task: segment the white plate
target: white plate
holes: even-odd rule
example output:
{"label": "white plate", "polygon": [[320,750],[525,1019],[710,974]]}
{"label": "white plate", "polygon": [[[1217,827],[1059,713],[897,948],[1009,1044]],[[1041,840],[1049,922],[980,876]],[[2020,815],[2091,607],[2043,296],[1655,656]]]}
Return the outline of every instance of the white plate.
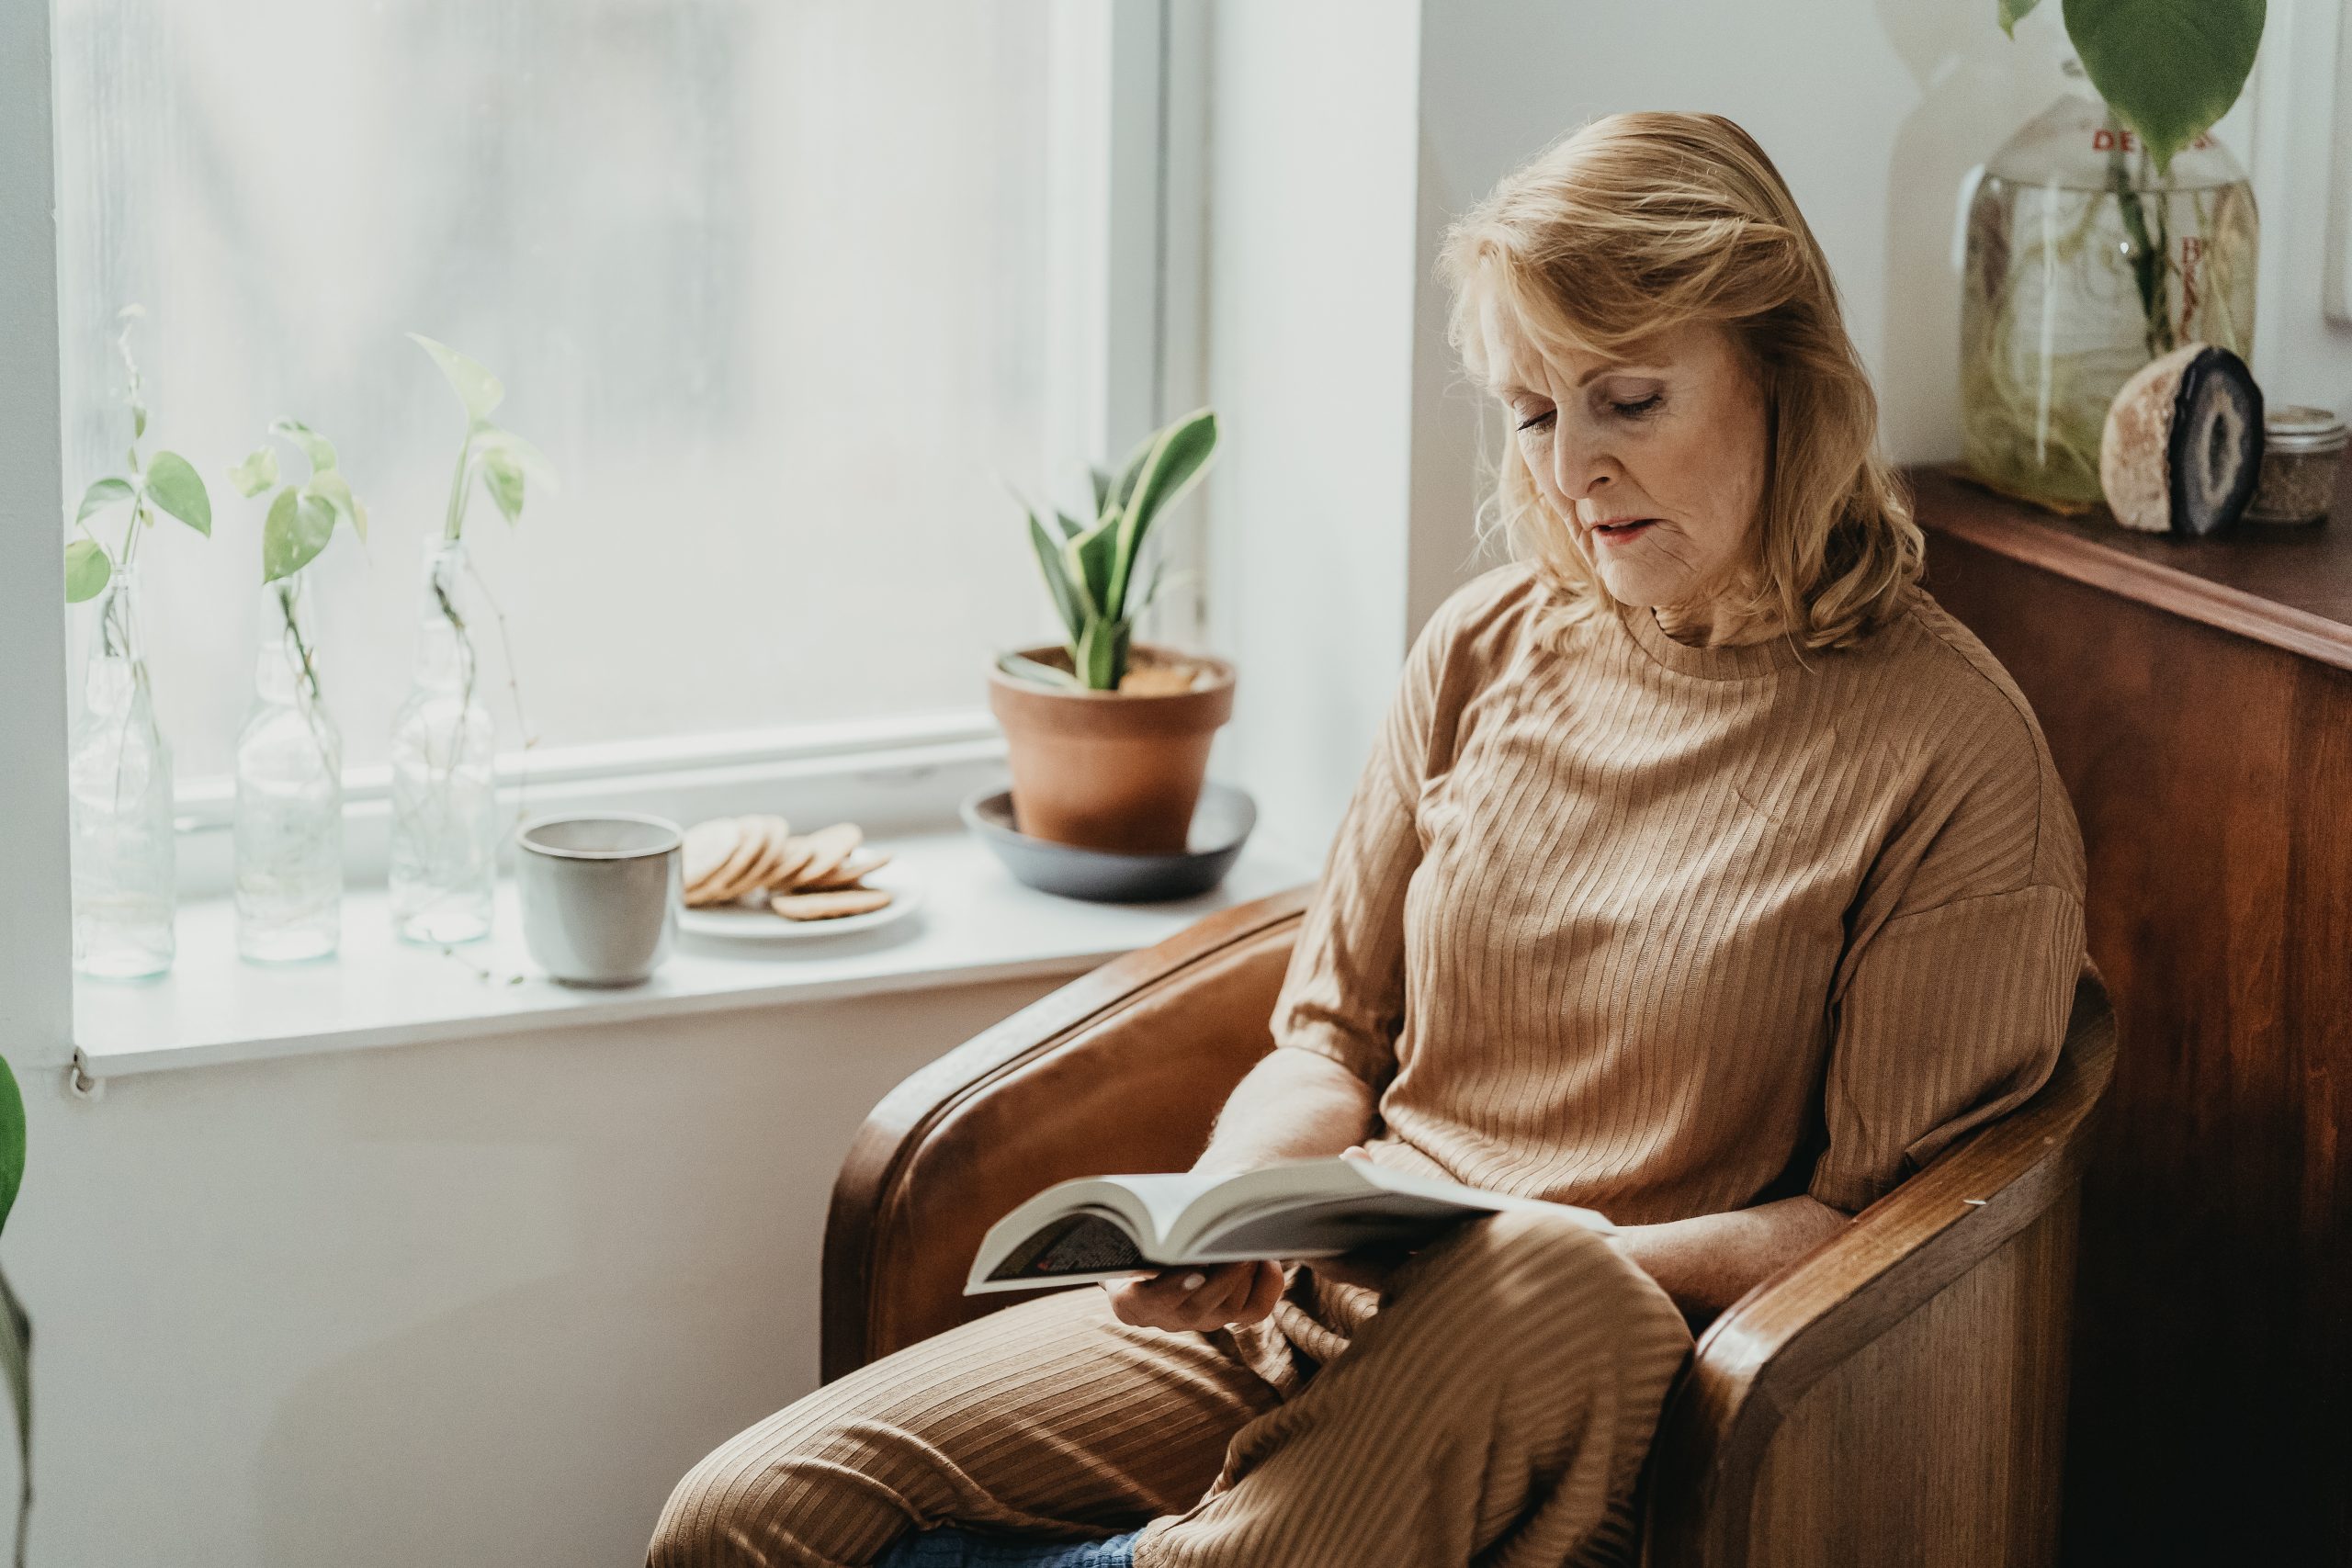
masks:
{"label": "white plate", "polygon": [[888,867],[870,877],[866,886],[893,894],[891,904],[870,913],[816,920],[791,920],[763,908],[738,903],[697,908],[681,908],[678,917],[679,930],[684,933],[741,941],[795,942],[865,931],[888,925],[912,912],[921,903],[921,886],[896,873],[898,868]]}

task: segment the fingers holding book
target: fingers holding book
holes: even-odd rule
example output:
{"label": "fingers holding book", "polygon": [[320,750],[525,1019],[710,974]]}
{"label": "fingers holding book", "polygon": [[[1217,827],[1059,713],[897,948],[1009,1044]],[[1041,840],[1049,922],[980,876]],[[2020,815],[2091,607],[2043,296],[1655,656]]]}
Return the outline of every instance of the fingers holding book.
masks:
{"label": "fingers holding book", "polygon": [[1256,1323],[1269,1315],[1283,1287],[1283,1274],[1280,1264],[1261,1260],[1170,1269],[1103,1282],[1114,1315],[1128,1325],[1174,1331],[1205,1332]]}

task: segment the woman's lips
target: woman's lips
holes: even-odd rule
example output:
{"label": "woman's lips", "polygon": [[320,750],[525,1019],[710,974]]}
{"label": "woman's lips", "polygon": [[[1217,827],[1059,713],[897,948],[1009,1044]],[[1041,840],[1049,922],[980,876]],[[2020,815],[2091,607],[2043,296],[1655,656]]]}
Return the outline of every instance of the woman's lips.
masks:
{"label": "woman's lips", "polygon": [[1643,519],[1610,525],[1596,525],[1593,531],[1597,540],[1607,545],[1622,545],[1636,537],[1646,530],[1656,520]]}

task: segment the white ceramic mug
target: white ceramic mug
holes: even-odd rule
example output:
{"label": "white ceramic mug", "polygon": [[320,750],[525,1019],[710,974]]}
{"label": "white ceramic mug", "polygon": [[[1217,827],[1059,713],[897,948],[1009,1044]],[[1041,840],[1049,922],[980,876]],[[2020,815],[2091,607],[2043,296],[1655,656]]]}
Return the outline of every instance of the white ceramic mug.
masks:
{"label": "white ceramic mug", "polygon": [[533,959],[557,980],[571,985],[608,987],[640,984],[668,957],[675,941],[676,914],[682,893],[683,833],[677,825],[659,818],[625,813],[582,813],[538,818],[517,829],[517,877],[526,946]]}

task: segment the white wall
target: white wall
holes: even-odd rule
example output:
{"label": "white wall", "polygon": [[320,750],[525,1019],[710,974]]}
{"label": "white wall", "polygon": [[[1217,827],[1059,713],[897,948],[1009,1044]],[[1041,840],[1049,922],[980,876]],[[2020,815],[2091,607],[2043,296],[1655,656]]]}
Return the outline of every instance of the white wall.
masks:
{"label": "white wall", "polygon": [[712,1445],[816,1385],[818,1259],[830,1185],[855,1126],[907,1073],[1035,998],[1044,986],[1020,982],[845,1003],[114,1079],[96,1104],[68,1100],[55,1074],[28,1084],[33,1158],[7,1243],[7,1269],[37,1324],[35,1563],[51,1568],[624,1568],[637,1562],[669,1486]]}
{"label": "white wall", "polygon": [[1355,780],[1407,642],[1406,564],[1410,438],[1419,6],[1411,0],[1220,0],[1212,18],[1207,357],[1209,389],[1226,434],[1209,483],[1212,646],[1239,664],[1236,719],[1220,743],[1219,765],[1256,795],[1267,832],[1312,854],[1324,843]]}

